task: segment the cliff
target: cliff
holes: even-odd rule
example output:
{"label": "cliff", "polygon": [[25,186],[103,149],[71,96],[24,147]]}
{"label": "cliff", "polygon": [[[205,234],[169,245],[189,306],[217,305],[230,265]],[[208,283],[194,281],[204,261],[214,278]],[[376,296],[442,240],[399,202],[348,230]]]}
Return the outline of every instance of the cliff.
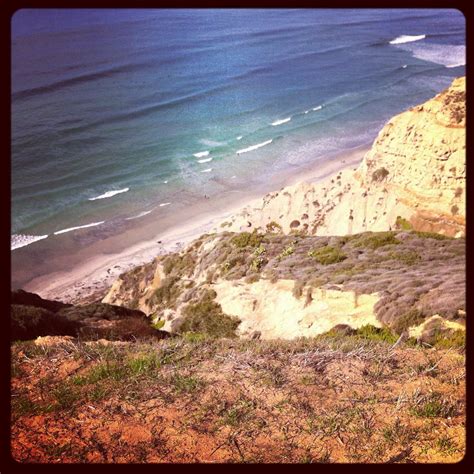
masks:
{"label": "cliff", "polygon": [[465,175],[464,77],[433,99],[393,118],[381,131],[357,170],[345,170],[321,183],[301,183],[271,194],[185,247],[121,274],[102,301],[79,306],[67,305],[20,291],[12,294],[11,320],[12,346],[12,456],[20,462],[316,462],[459,462],[465,451]]}
{"label": "cliff", "polygon": [[[213,318],[221,318],[228,334],[236,333],[242,337],[291,338],[321,334],[340,324],[356,328],[366,325],[387,326],[396,332],[410,331],[418,337],[444,330],[453,331],[464,327],[465,311],[464,273],[465,245],[463,237],[465,226],[465,78],[459,78],[447,89],[428,101],[392,118],[384,127],[357,169],[343,171],[320,183],[301,183],[267,195],[256,206],[247,208],[191,244],[181,252],[158,258],[153,262],[123,274],[110,289],[103,302],[141,310],[160,323],[165,331],[175,332],[207,330]],[[424,322],[433,317],[432,321],[424,331]]]}
{"label": "cliff", "polygon": [[454,80],[451,86],[432,99],[392,118],[381,130],[372,147],[356,170],[346,170],[319,183],[300,183],[269,194],[253,206],[246,207],[239,213],[221,224],[216,230],[241,231],[256,228],[264,230],[276,222],[286,233],[297,231],[315,235],[349,235],[366,231],[382,231],[400,228],[434,232],[450,236],[463,236],[465,230],[465,77]]}
{"label": "cliff", "polygon": [[[465,240],[414,231],[397,232],[365,233],[341,237],[330,237],[299,235],[285,235],[280,232],[225,233],[204,235],[181,252],[158,257],[152,263],[124,273],[114,284],[102,302],[141,310],[150,316],[164,330],[174,333],[193,332],[248,337],[289,339],[321,334],[340,324],[356,329],[368,324],[379,327],[387,326],[399,334],[435,315],[439,316],[438,329],[463,329],[465,321]],[[455,323],[447,327],[445,319]]]}

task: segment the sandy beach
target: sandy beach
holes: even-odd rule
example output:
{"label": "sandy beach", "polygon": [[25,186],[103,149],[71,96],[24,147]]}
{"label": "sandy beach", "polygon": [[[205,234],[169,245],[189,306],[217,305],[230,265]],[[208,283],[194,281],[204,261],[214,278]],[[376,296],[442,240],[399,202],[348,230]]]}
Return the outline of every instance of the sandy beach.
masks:
{"label": "sandy beach", "polygon": [[[224,200],[211,210],[197,207],[196,217],[173,226],[149,239],[149,238],[115,253],[100,253],[84,259],[68,271],[58,271],[35,277],[24,286],[25,290],[37,293],[44,298],[56,299],[73,303],[85,303],[102,298],[106,291],[120,274],[134,267],[148,262],[159,255],[174,251],[178,251],[188,243],[206,232],[224,230],[219,228],[218,224],[237,213],[245,207],[250,207],[261,200],[266,193],[258,190],[253,195],[248,193],[246,197],[230,200]],[[275,174],[268,183],[268,192],[300,182],[317,182],[346,169],[355,168],[361,161],[369,147],[364,146],[336,155],[323,162],[319,161],[300,168],[295,173]]]}

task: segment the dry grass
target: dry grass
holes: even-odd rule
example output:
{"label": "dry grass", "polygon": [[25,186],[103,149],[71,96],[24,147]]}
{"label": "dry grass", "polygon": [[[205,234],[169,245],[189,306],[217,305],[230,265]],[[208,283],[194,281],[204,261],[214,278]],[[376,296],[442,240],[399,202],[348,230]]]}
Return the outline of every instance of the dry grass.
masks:
{"label": "dry grass", "polygon": [[416,348],[368,339],[361,335],[332,337],[328,336],[290,341],[268,341],[192,338],[178,338],[146,343],[117,342],[105,344],[62,341],[43,348],[31,343],[15,343],[12,348],[13,375],[12,382],[12,454],[20,462],[292,462],[457,462],[464,454],[465,378],[464,354],[460,351]]}

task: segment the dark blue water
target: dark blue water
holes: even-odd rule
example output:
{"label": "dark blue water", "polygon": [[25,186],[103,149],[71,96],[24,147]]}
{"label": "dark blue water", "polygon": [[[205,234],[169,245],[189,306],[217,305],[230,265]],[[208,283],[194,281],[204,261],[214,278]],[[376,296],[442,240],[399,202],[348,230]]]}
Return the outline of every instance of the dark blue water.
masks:
{"label": "dark blue water", "polygon": [[[190,206],[205,194],[215,200],[224,193],[259,187],[275,173],[288,171],[372,141],[387,119],[408,107],[425,100],[446,87],[454,77],[464,74],[465,20],[457,10],[66,10],[20,10],[12,19],[12,230],[14,246],[34,240],[31,236],[49,236],[13,253],[40,247],[52,238],[57,246],[75,233],[87,234],[87,228],[53,235],[60,230],[101,222],[108,236],[140,221],[129,218],[148,213],[159,223],[161,218]],[[420,37],[398,40],[396,45],[389,42],[403,35]]]}

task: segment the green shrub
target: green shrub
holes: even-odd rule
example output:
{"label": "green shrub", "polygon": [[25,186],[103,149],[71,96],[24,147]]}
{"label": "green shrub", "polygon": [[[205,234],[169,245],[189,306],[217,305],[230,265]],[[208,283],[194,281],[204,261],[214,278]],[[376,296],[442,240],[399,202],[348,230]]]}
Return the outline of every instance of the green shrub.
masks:
{"label": "green shrub", "polygon": [[373,250],[386,245],[396,245],[402,243],[397,239],[395,237],[395,232],[381,232],[372,235],[360,236],[354,243],[354,247],[363,247],[373,249]]}
{"label": "green shrub", "polygon": [[408,231],[412,230],[413,227],[412,226],[409,222],[409,221],[405,219],[400,216],[397,216],[396,222],[395,225],[397,229]]}
{"label": "green shrub", "polygon": [[295,243],[293,243],[286,246],[279,255],[278,258],[280,259],[284,258],[293,254],[295,249],[294,244]]}
{"label": "green shrub", "polygon": [[165,275],[169,275],[180,259],[178,255],[170,255],[164,260],[163,265],[163,270]]}
{"label": "green shrub", "polygon": [[195,263],[195,258],[189,253],[184,254],[186,255],[181,256],[177,254],[173,254],[166,257],[163,263],[163,270],[166,275],[176,275],[183,276],[183,274],[189,274],[193,270]]}
{"label": "green shrub", "polygon": [[264,264],[266,261],[267,260],[263,257],[259,256],[253,259],[251,265],[251,270],[255,272],[259,272],[261,268]]}
{"label": "green shrub", "polygon": [[183,311],[184,320],[180,328],[181,333],[191,332],[204,334],[213,337],[236,337],[235,331],[240,323],[238,318],[224,314],[222,310],[221,305],[214,301],[215,294],[206,293],[198,303],[190,304],[185,307]]}
{"label": "green shrub", "polygon": [[160,319],[151,325],[155,330],[159,330],[162,329],[165,324],[165,320]]}
{"label": "green shrub", "polygon": [[347,257],[342,251],[341,249],[330,246],[326,246],[321,248],[308,251],[308,256],[315,259],[319,263],[323,265],[327,265],[337,263],[342,261],[346,259]]}
{"label": "green shrub", "polygon": [[395,343],[398,339],[398,336],[392,332],[389,328],[385,327],[379,328],[369,324],[367,324],[357,329],[355,335],[362,338],[371,340],[387,342],[391,344]]}
{"label": "green shrub", "polygon": [[423,322],[425,318],[421,311],[414,308],[402,315],[393,323],[392,328],[397,334],[401,334],[410,327],[417,326]]}
{"label": "green shrub", "polygon": [[268,232],[272,232],[279,231],[279,233],[282,229],[281,225],[274,221],[272,221],[266,225],[266,228]]}
{"label": "green shrub", "polygon": [[181,279],[178,277],[166,277],[163,281],[160,287],[156,289],[155,293],[153,297],[153,303],[158,304],[164,304],[171,305],[175,303],[180,293],[180,288],[176,283]]}
{"label": "green shrub", "polygon": [[239,248],[244,248],[249,246],[252,247],[258,247],[261,243],[263,239],[263,235],[259,234],[255,229],[252,233],[247,232],[243,232],[234,236],[231,240],[232,244]]}
{"label": "green shrub", "polygon": [[462,349],[465,348],[466,340],[466,335],[464,330],[458,329],[459,330],[437,332],[435,336],[434,345],[435,347],[443,349],[454,348]]}
{"label": "green shrub", "polygon": [[414,231],[413,233],[419,237],[424,238],[430,238],[438,240],[446,240],[451,239],[453,238],[444,235],[432,232]]}
{"label": "green shrub", "polygon": [[182,335],[183,339],[189,342],[194,343],[194,342],[198,343],[206,340],[209,337],[205,334],[199,333],[189,331],[191,332],[187,332]]}
{"label": "green shrub", "polygon": [[388,258],[391,259],[396,260],[406,265],[411,265],[409,266],[416,264],[421,258],[421,257],[417,252],[413,251],[407,251],[403,252],[389,252],[388,254]]}

